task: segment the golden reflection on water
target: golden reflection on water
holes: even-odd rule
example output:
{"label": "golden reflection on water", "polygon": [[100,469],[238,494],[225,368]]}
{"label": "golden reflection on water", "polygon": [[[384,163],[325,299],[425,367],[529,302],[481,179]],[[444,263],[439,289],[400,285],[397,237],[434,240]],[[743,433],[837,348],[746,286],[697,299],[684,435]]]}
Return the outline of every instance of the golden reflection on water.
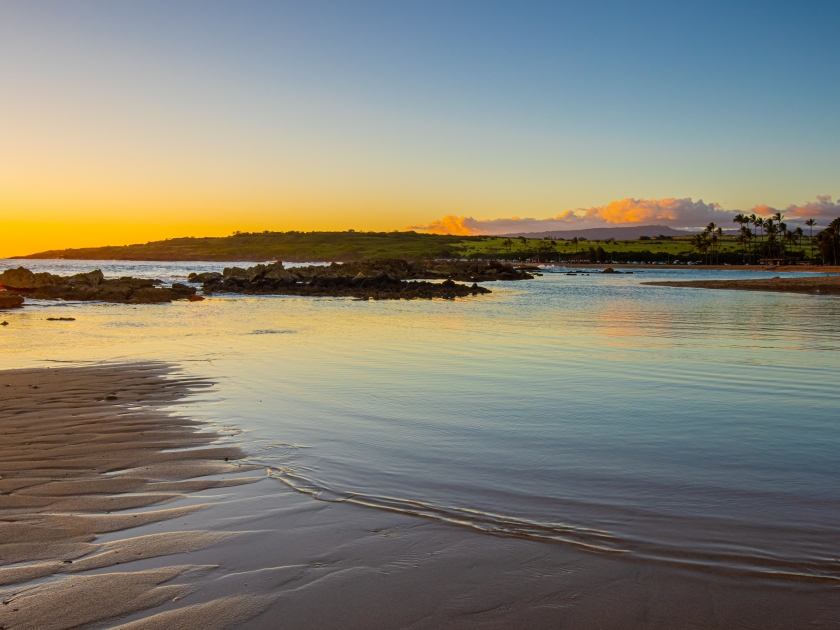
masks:
{"label": "golden reflection on water", "polygon": [[[215,297],[202,302],[152,306],[44,303],[2,315],[10,324],[0,330],[0,367],[17,367],[55,362],[163,360],[218,382],[216,394],[193,405],[193,413],[245,429],[249,448],[269,465],[284,466],[318,491],[377,505],[416,505],[442,518],[457,520],[473,512],[520,535],[548,531],[587,542],[587,529],[607,532],[617,547],[654,555],[666,548],[687,556],[702,549],[710,563],[725,563],[725,553],[772,555],[791,565],[831,557],[840,536],[840,485],[838,407],[840,300],[810,296],[670,289],[637,285],[656,276],[650,273],[619,277],[547,275],[528,283],[494,283],[492,295],[457,301],[363,302],[341,299]],[[280,450],[269,446],[279,442],[310,447]],[[76,317],[74,322],[46,322],[46,317]]]}

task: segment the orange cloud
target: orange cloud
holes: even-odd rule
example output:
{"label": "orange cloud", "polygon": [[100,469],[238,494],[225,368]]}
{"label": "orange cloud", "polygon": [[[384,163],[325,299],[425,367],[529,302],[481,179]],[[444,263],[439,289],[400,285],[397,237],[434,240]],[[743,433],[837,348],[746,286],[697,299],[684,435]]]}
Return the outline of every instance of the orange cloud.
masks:
{"label": "orange cloud", "polygon": [[734,213],[721,210],[718,204],[695,201],[689,198],[678,199],[672,198],[652,200],[625,198],[599,207],[566,211],[555,216],[543,219],[513,217],[484,220],[450,215],[426,225],[412,226],[408,229],[441,234],[466,235],[524,233],[556,230],[581,229],[611,225],[628,225],[651,224],[690,228],[704,226],[711,221],[722,222],[730,221]]}
{"label": "orange cloud", "polygon": [[[688,198],[641,199],[625,198],[601,206],[566,211],[553,217],[543,219],[514,217],[481,220],[470,217],[459,217],[450,215],[426,225],[412,226],[409,229],[441,234],[467,235],[488,234],[508,234],[582,229],[612,225],[660,225],[675,228],[698,229],[713,221],[732,230],[734,216],[743,211],[723,209],[718,203],[708,203]],[[781,211],[792,226],[808,218],[830,220],[840,216],[840,203],[833,202],[830,195],[817,196],[816,201],[800,205],[790,205],[787,209],[779,210],[768,205],[757,205],[749,211],[760,216],[769,216]]]}
{"label": "orange cloud", "polygon": [[586,209],[585,216],[592,219],[601,219],[608,224],[675,223],[682,223],[685,227],[701,225],[712,220],[717,220],[720,212],[718,204],[706,204],[702,200],[694,201],[689,198],[678,199],[670,198],[655,200],[626,198],[608,203],[604,206]]}
{"label": "orange cloud", "polygon": [[[808,202],[800,206],[794,205],[790,205],[784,212],[790,219],[806,219],[810,218],[831,220],[840,217],[840,203],[832,202],[832,196],[828,195],[818,195],[816,202]],[[776,212],[774,209],[772,213]]]}
{"label": "orange cloud", "polygon": [[425,226],[408,226],[407,230],[419,230],[425,232],[436,234],[446,234],[467,236],[468,235],[476,235],[481,233],[480,229],[476,227],[477,221],[470,217],[458,217],[454,215],[448,215]]}

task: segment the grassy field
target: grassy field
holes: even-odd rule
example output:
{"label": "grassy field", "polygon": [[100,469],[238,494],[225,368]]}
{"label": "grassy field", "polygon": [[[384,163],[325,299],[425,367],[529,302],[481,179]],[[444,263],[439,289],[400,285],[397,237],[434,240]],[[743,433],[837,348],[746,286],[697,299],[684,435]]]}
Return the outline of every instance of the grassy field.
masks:
{"label": "grassy field", "polygon": [[[614,254],[614,259],[637,254],[649,253],[656,258],[691,260],[701,258],[691,244],[691,236],[669,239],[639,239],[623,241],[581,241],[576,244],[568,240],[547,241],[543,239],[505,238],[483,237],[481,239],[463,243],[461,249],[466,257],[475,256],[489,256],[517,258],[536,255],[562,259],[588,254],[590,247],[594,249],[601,248],[609,255]],[[718,243],[718,255],[722,259],[735,255],[740,256],[743,251],[742,245],[736,241],[735,237],[725,237]],[[786,251],[795,256],[802,254],[808,258],[810,254],[810,247],[806,236],[801,245],[787,246]]]}
{"label": "grassy field", "polygon": [[228,237],[209,238],[179,238],[128,246],[57,250],[35,253],[22,258],[60,258],[90,260],[193,260],[248,261],[283,260],[293,262],[348,261],[371,258],[433,259],[461,256],[463,245],[480,237],[446,236],[408,232],[379,233],[349,231],[345,232],[272,232],[236,234]]}
{"label": "grassy field", "polygon": [[666,252],[674,256],[687,255],[691,249],[688,237],[662,241],[650,240],[637,240],[608,242],[602,241],[581,241],[576,245],[570,241],[566,240],[547,241],[543,239],[499,238],[484,237],[480,240],[463,243],[462,250],[466,256],[475,255],[498,255],[503,257],[509,255],[514,257],[534,253],[550,253],[555,252],[563,256],[568,256],[587,253],[589,247],[602,247],[607,251],[614,252],[637,252],[641,251]]}
{"label": "grassy field", "polygon": [[[349,231],[345,232],[272,232],[235,234],[229,237],[179,238],[134,245],[46,251],[20,258],[58,258],[92,260],[188,260],[249,261],[282,260],[292,262],[351,261],[367,258],[398,258],[412,260],[442,258],[479,258],[563,260],[575,257],[590,257],[590,247],[597,255],[599,261],[628,261],[645,260],[670,262],[674,260],[703,260],[693,249],[690,236],[667,239],[642,239],[622,241],[581,241],[576,244],[571,241],[480,236],[470,237],[398,232],[382,233]],[[725,237],[718,245],[718,262],[743,262],[742,247],[733,237]],[[810,250],[806,236],[802,245],[788,248],[789,255],[801,252],[808,258]]]}

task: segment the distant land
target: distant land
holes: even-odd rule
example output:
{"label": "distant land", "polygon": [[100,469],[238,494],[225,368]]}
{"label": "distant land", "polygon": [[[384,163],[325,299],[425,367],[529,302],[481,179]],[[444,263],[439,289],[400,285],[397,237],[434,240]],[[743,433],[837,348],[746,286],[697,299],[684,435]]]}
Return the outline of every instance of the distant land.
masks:
{"label": "distant land", "polygon": [[166,261],[240,261],[259,262],[269,260],[280,260],[292,262],[353,261],[369,258],[399,258],[413,260],[458,257],[467,242],[484,238],[428,234],[413,232],[267,232],[237,233],[229,237],[177,238],[132,245],[52,250],[12,258],[23,259],[124,260]]}
{"label": "distant land", "polygon": [[576,230],[554,231],[522,233],[511,233],[503,235],[509,237],[544,238],[548,237],[556,239],[560,238],[565,239],[579,238],[583,237],[589,240],[603,240],[613,238],[617,240],[634,240],[642,236],[655,237],[660,235],[667,236],[689,236],[691,232],[680,230],[676,230],[667,226],[659,225],[645,225],[643,226],[615,227],[593,228]]}
{"label": "distant land", "polygon": [[[513,257],[523,259],[538,255],[569,256],[580,249],[570,242],[576,235],[581,242],[582,251],[589,251],[582,244],[588,240],[594,245],[608,239],[619,241],[608,246],[613,250],[636,252],[633,256],[646,257],[688,255],[690,233],[663,226],[635,226],[530,234],[513,237],[494,235],[469,236],[441,235],[413,232],[278,232],[238,233],[225,237],[183,237],[132,245],[52,250],[12,257],[18,259],[126,260],[163,261],[230,261],[259,262],[274,260],[302,263],[311,262],[350,262],[373,258],[397,258],[407,260],[426,260],[440,258]],[[661,235],[669,238],[668,244],[649,241]],[[734,240],[729,246],[737,248]]]}

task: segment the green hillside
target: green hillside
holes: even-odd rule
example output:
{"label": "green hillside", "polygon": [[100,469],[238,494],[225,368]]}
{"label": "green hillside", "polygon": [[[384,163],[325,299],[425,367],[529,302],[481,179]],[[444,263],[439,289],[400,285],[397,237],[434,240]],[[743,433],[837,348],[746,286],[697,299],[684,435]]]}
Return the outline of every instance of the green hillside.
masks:
{"label": "green hillside", "polygon": [[[368,258],[397,258],[409,260],[444,258],[474,258],[520,260],[537,259],[545,261],[578,259],[594,262],[664,261],[669,262],[673,260],[740,264],[746,261],[749,247],[732,236],[723,236],[712,249],[698,250],[692,236],[643,238],[623,241],[607,240],[556,240],[515,237],[433,235],[410,232],[286,232],[238,233],[228,237],[180,238],[134,245],[45,251],[18,258],[59,258],[85,260],[236,261],[255,261],[281,260],[289,262],[356,261]],[[785,255],[792,258],[811,259],[818,257],[819,247],[813,247],[807,236],[786,244]],[[763,254],[753,253],[748,257],[755,263]],[[759,249],[756,241],[751,249]]]}
{"label": "green hillside", "polygon": [[395,232],[385,233],[348,231],[344,232],[282,232],[238,233],[228,237],[179,238],[132,245],[45,251],[21,257],[34,259],[57,258],[88,260],[141,260],[184,261],[188,260],[251,261],[280,260],[294,262],[349,261],[372,258],[430,259],[460,256],[465,243],[481,237],[446,236],[411,232]]}

